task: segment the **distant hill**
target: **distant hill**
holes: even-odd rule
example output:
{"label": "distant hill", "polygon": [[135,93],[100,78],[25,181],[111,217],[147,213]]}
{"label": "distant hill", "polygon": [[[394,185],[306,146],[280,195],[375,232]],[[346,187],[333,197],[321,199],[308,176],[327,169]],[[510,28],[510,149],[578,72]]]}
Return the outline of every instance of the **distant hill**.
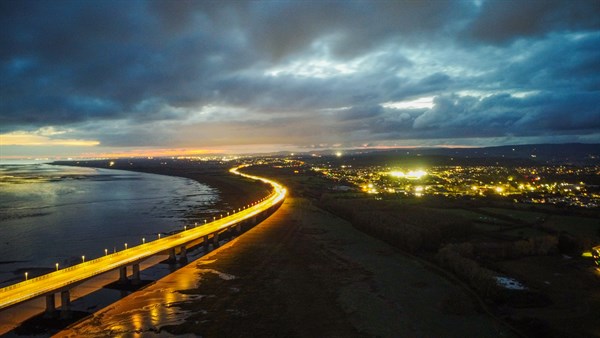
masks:
{"label": "distant hill", "polygon": [[353,162],[368,165],[406,165],[410,166],[429,165],[539,165],[600,165],[600,144],[590,144],[572,143],[570,144],[544,144],[504,146],[473,148],[421,148],[382,150],[361,150],[345,151],[343,157],[331,156],[331,161],[338,162]]}

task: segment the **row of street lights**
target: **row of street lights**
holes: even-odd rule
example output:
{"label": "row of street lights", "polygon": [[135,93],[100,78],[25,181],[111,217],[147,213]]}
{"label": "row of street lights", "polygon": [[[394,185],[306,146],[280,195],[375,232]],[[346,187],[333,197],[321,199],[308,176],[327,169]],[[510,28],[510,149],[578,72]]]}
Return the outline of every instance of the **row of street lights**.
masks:
{"label": "row of street lights", "polygon": [[[242,208],[237,208],[239,213],[242,209],[246,209],[250,207],[255,205],[261,201],[265,200],[263,199],[262,199],[258,202],[254,202],[250,204],[249,204]],[[29,273],[25,271],[25,280],[28,280]],[[59,263],[55,263],[56,271],[60,270],[59,269]],[[82,263],[85,263],[85,255],[81,255],[82,261]],[[124,242],[124,247],[126,251],[128,248],[128,244]],[[108,249],[104,249],[105,256],[109,255],[108,254]],[[144,236],[142,239],[142,244],[145,244],[146,240]],[[158,233],[158,239],[161,239],[161,233]],[[184,231],[188,230],[187,229],[187,225],[184,225]],[[219,214],[219,218],[223,218],[223,214]],[[213,221],[215,221],[217,216],[213,216]],[[204,219],[204,224],[207,224],[207,219]],[[197,227],[197,222],[195,222],[193,227]],[[227,216],[229,216],[231,212],[227,211]],[[235,209],[232,211],[235,212]],[[115,251],[116,253],[116,248]]]}
{"label": "row of street lights", "polygon": [[[57,271],[59,270],[59,263],[55,263],[56,272]],[[28,277],[29,273],[27,272],[24,273],[25,277],[25,280],[28,280]],[[86,256],[82,256],[82,260],[84,260],[84,257]]]}

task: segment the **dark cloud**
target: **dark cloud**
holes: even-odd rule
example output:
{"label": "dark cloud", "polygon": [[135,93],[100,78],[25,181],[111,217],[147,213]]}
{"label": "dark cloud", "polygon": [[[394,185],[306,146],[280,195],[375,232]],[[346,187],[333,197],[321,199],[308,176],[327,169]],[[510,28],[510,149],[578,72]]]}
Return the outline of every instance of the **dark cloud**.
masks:
{"label": "dark cloud", "polygon": [[526,1],[507,0],[484,1],[480,12],[465,31],[474,39],[495,43],[509,42],[518,38],[538,36],[557,31],[581,31],[596,30],[600,28],[600,2],[593,0],[573,0],[569,1],[559,0],[530,0]]}
{"label": "dark cloud", "polygon": [[[591,138],[599,134],[600,46],[599,1],[483,1],[480,7],[474,1],[285,1],[261,2],[221,1],[60,1],[55,2],[33,1],[0,1],[0,133],[58,126],[72,131],[63,137],[96,139],[109,146],[192,146],[259,143],[292,143],[299,144],[376,142],[380,140],[482,137],[579,135]],[[433,107],[390,108],[384,104],[425,98],[435,98]]]}

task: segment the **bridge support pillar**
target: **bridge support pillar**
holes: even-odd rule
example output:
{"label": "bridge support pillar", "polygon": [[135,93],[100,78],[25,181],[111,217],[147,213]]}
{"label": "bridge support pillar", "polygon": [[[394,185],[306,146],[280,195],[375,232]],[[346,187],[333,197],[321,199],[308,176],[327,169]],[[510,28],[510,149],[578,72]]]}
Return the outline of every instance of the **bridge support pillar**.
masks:
{"label": "bridge support pillar", "polygon": [[204,253],[207,253],[209,250],[209,240],[208,235],[205,235],[203,238],[203,243]]}
{"label": "bridge support pillar", "polygon": [[127,277],[127,266],[123,266],[119,268],[119,283],[122,284],[126,284],[128,280]]}
{"label": "bridge support pillar", "polygon": [[179,262],[182,263],[187,263],[187,249],[185,245],[184,245],[180,247],[180,251]]}
{"label": "bridge support pillar", "polygon": [[70,293],[71,292],[67,290],[65,291],[61,291],[61,305],[60,318],[63,319],[70,319],[72,314],[71,313]]}
{"label": "bridge support pillar", "polygon": [[46,300],[46,307],[44,315],[44,318],[53,318],[56,312],[55,294],[53,293],[45,296]]}
{"label": "bridge support pillar", "polygon": [[175,248],[171,248],[170,250],[169,248],[169,256],[168,261],[170,262],[174,262],[172,263],[176,262],[176,257]]}
{"label": "bridge support pillar", "polygon": [[137,263],[132,265],[133,274],[132,277],[132,284],[135,285],[139,285],[141,281],[140,276],[140,267],[139,263]]}
{"label": "bridge support pillar", "polygon": [[213,238],[213,248],[215,248],[215,249],[219,247],[219,235],[218,233],[214,233]]}

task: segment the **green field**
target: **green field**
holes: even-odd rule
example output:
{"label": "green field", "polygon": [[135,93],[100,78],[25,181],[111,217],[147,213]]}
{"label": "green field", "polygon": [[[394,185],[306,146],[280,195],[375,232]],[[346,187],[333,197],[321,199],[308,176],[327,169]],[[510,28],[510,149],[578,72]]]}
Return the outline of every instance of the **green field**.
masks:
{"label": "green field", "polygon": [[600,220],[598,219],[574,216],[566,216],[552,215],[542,224],[558,231],[565,231],[573,235],[591,238],[595,238],[596,242],[600,242]]}
{"label": "green field", "polygon": [[503,216],[507,216],[516,220],[524,222],[531,224],[535,223],[544,218],[545,214],[537,212],[524,211],[511,209],[491,208],[485,207],[480,209],[489,212],[495,214]]}
{"label": "green field", "polygon": [[500,225],[512,225],[509,222],[493,217],[479,213],[475,210],[460,209],[436,209],[442,211],[450,215],[458,216],[463,217],[475,222],[492,223]]}

